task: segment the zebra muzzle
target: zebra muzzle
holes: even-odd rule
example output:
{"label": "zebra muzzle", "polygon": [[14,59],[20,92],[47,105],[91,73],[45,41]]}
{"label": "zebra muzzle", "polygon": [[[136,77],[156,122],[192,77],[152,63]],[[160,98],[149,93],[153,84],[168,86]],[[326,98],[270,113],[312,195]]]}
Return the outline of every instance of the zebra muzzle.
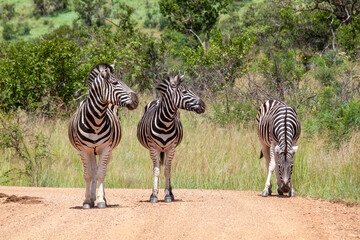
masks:
{"label": "zebra muzzle", "polygon": [[205,112],[205,104],[200,98],[197,103],[196,110],[195,109],[196,113],[200,114]]}
{"label": "zebra muzzle", "polygon": [[130,94],[129,92],[130,100],[131,102],[125,106],[130,110],[133,110],[137,108],[139,102],[138,99],[137,95],[133,92],[131,92]]}

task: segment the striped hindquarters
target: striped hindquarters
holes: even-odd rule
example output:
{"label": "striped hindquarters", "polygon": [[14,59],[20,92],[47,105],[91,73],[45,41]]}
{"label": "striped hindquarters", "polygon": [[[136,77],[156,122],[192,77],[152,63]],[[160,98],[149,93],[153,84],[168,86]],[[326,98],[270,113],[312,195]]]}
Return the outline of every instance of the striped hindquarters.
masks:
{"label": "striped hindquarters", "polygon": [[292,147],[297,141],[300,135],[301,131],[301,126],[295,110],[283,102],[275,100],[268,100],[260,106],[256,119],[257,123],[257,130],[260,141],[264,144],[270,147],[272,141],[276,142],[282,150],[286,151]]}

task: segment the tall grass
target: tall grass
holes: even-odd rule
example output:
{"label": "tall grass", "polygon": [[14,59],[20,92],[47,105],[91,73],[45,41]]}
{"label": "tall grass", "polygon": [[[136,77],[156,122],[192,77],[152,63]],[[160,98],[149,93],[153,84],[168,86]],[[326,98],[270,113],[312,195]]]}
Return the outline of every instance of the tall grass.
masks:
{"label": "tall grass", "polygon": [[[252,190],[261,192],[264,186],[266,178],[265,159],[259,159],[260,145],[254,128],[231,125],[222,126],[212,123],[208,120],[213,107],[209,106],[207,112],[201,116],[191,112],[181,111],[181,117],[184,129],[184,136],[183,141],[177,149],[172,165],[172,182],[174,189],[183,188],[211,189]],[[356,132],[348,143],[337,149],[328,148],[325,137],[317,136],[302,136],[298,142],[299,148],[294,160],[294,166],[293,181],[296,194],[302,196],[307,196],[334,201],[340,200],[350,203],[360,203],[359,189],[360,185],[360,132]],[[113,157],[107,172],[106,186],[113,188],[145,188],[150,189],[152,185],[152,164],[148,150],[141,146],[136,137],[137,124],[142,115],[146,100],[142,100],[138,109],[131,111],[123,108],[120,113],[123,135],[120,144],[113,152]],[[40,121],[34,124],[36,131],[40,131],[47,136],[51,136],[49,146],[53,155],[53,161],[51,169],[43,179],[42,185],[56,187],[84,187],[83,170],[80,158],[72,147],[68,139],[67,132],[68,119],[58,119],[51,121]],[[0,177],[3,178],[5,172],[17,166],[18,162],[9,149],[2,149],[0,163]],[[29,184],[18,176],[14,174],[8,177],[9,182],[2,184],[11,185],[27,185]],[[162,173],[160,187],[164,187],[164,178]],[[276,193],[275,175],[272,179]]]}

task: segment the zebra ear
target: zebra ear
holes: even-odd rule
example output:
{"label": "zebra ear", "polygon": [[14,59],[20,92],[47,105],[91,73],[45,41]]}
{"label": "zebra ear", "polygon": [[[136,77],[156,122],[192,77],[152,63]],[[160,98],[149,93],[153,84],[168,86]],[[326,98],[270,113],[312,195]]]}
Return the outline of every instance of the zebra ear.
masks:
{"label": "zebra ear", "polygon": [[280,154],[281,150],[282,149],[278,146],[280,145],[276,145],[275,149],[275,153]]}
{"label": "zebra ear", "polygon": [[113,64],[110,65],[110,66],[114,72],[116,60],[115,58]]}
{"label": "zebra ear", "polygon": [[174,77],[170,77],[170,82],[172,86],[177,86],[179,83],[179,75],[175,75]]}
{"label": "zebra ear", "polygon": [[181,75],[177,75],[179,76],[179,81],[180,83],[183,82],[185,74]]}
{"label": "zebra ear", "polygon": [[298,148],[298,146],[293,146],[291,150],[290,151],[291,154],[293,155],[297,152]]}

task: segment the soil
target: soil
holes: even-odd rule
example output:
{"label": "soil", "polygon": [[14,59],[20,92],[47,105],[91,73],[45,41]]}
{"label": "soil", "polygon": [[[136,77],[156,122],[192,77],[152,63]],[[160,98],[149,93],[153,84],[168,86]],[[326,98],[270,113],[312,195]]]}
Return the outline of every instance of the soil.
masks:
{"label": "soil", "polygon": [[[93,208],[86,210],[82,209],[82,203],[85,189],[44,188],[10,187],[0,186],[0,239],[166,239],[314,239],[360,239],[360,205],[348,206],[342,203],[331,203],[324,201],[307,198],[297,197],[291,198],[275,195],[265,198],[260,196],[260,192],[249,192],[214,190],[203,190],[173,189],[176,201],[169,203],[161,201],[155,204],[148,201],[152,190],[134,189],[106,189],[108,207],[104,209]],[[159,199],[163,199],[164,195],[162,190],[159,194]]]}

